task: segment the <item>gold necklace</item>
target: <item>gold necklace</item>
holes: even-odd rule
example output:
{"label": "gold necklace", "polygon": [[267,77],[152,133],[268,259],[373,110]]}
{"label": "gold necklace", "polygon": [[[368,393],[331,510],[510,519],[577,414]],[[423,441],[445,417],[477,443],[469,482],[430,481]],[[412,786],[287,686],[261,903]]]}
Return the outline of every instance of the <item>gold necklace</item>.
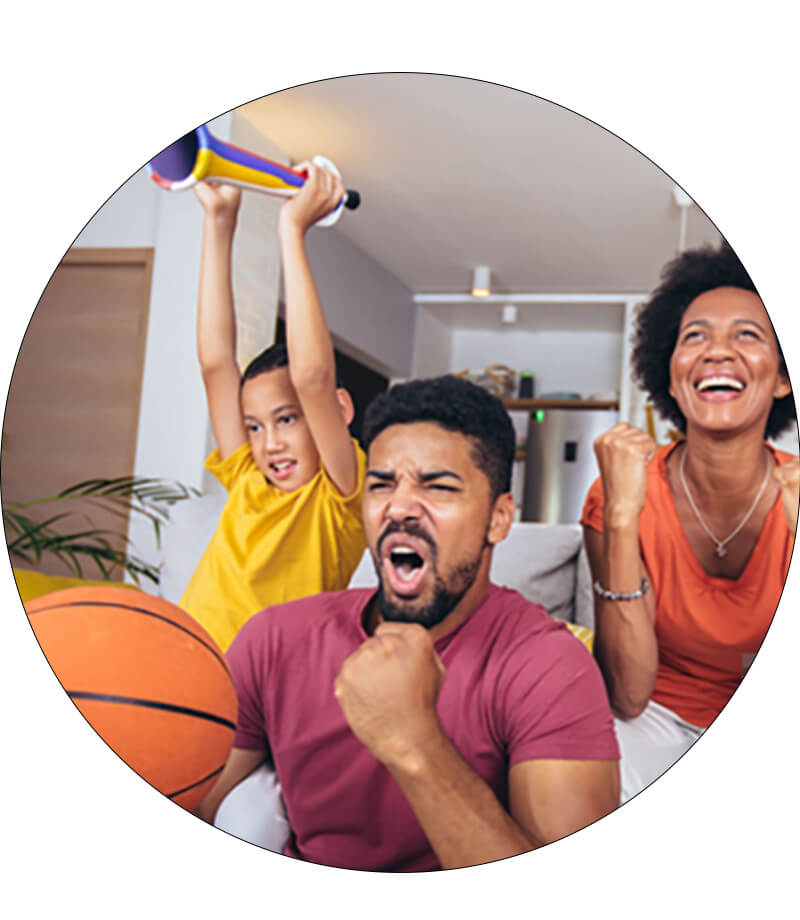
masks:
{"label": "gold necklace", "polygon": [[718,558],[722,558],[727,554],[726,545],[735,538],[749,520],[758,504],[767,485],[770,470],[769,455],[766,456],[766,465],[764,477],[755,499],[744,517],[737,526],[728,536],[721,540],[715,536],[702,517],[690,493],[685,477],[685,463],[688,449],[684,448],[679,469],[680,480],[689,503],[698,521],[706,533],[716,545],[715,554]]}

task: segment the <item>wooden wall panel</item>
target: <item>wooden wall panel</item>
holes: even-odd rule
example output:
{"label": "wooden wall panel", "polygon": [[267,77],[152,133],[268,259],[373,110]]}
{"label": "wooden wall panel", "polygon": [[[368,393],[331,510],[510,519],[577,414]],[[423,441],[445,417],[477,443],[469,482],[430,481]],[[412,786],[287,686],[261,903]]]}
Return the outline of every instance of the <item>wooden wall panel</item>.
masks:
{"label": "wooden wall panel", "polygon": [[[73,249],[65,256],[48,284],[27,329],[14,370],[3,424],[2,489],[4,501],[23,501],[50,495],[84,479],[119,477],[133,472],[153,257],[152,249]],[[121,519],[91,510],[91,524],[125,533],[128,525]],[[64,570],[58,563],[46,569],[61,574]]]}

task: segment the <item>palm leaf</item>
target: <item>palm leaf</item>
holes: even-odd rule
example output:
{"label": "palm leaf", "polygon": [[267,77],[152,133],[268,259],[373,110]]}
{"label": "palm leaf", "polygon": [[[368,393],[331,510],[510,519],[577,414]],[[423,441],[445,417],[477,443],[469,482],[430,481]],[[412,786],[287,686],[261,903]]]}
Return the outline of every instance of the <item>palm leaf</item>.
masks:
{"label": "palm leaf", "polygon": [[[13,535],[7,546],[11,557],[26,564],[39,563],[44,555],[51,554],[78,577],[84,577],[81,562],[91,561],[105,579],[110,579],[114,567],[121,566],[138,585],[143,576],[157,584],[160,577],[157,568],[129,552],[127,534],[93,527],[87,508],[96,507],[124,521],[132,514],[139,515],[153,524],[156,543],[160,546],[161,528],[169,519],[169,508],[178,502],[199,494],[198,490],[174,482],[151,477],[124,476],[111,479],[92,479],[75,484],[53,496],[3,505],[3,521],[7,535]],[[55,502],[63,504],[68,509],[39,522],[26,513],[27,509]],[[56,530],[53,525],[70,516],[83,521],[89,526],[70,531]],[[107,537],[113,538],[122,547],[116,548]]]}
{"label": "palm leaf", "polygon": [[31,519],[17,514],[12,520],[4,511],[4,524],[11,520],[13,529],[17,530],[18,536],[14,541],[8,543],[8,550],[13,553],[16,549],[21,549],[27,545],[36,554],[37,562],[41,557],[41,536],[47,536],[49,525],[66,517],[70,514],[63,513],[50,518],[43,522],[35,522]]}

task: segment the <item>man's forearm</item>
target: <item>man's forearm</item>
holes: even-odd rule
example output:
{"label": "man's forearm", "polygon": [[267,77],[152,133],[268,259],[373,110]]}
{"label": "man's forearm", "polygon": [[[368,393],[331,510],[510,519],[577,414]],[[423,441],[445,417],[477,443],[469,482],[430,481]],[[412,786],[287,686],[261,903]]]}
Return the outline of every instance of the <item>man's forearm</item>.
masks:
{"label": "man's forearm", "polygon": [[505,811],[488,785],[465,761],[449,739],[442,732],[423,749],[404,759],[402,764],[386,764],[411,806],[443,868],[455,868],[481,864],[530,851],[546,841],[536,841]]}

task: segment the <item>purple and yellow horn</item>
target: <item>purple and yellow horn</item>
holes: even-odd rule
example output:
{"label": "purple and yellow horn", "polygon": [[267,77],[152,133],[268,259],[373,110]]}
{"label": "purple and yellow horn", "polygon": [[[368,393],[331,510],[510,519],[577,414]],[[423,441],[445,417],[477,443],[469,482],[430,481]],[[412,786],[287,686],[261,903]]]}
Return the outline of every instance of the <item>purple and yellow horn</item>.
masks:
{"label": "purple and yellow horn", "polygon": [[[168,190],[186,189],[203,180],[218,181],[282,197],[291,197],[302,187],[306,179],[305,174],[215,138],[205,125],[185,135],[159,153],[147,164],[152,178],[160,186]],[[342,207],[354,210],[361,203],[358,191],[348,189],[343,200],[329,217],[340,215]],[[316,157],[314,161],[338,174],[333,164],[321,157]]]}

